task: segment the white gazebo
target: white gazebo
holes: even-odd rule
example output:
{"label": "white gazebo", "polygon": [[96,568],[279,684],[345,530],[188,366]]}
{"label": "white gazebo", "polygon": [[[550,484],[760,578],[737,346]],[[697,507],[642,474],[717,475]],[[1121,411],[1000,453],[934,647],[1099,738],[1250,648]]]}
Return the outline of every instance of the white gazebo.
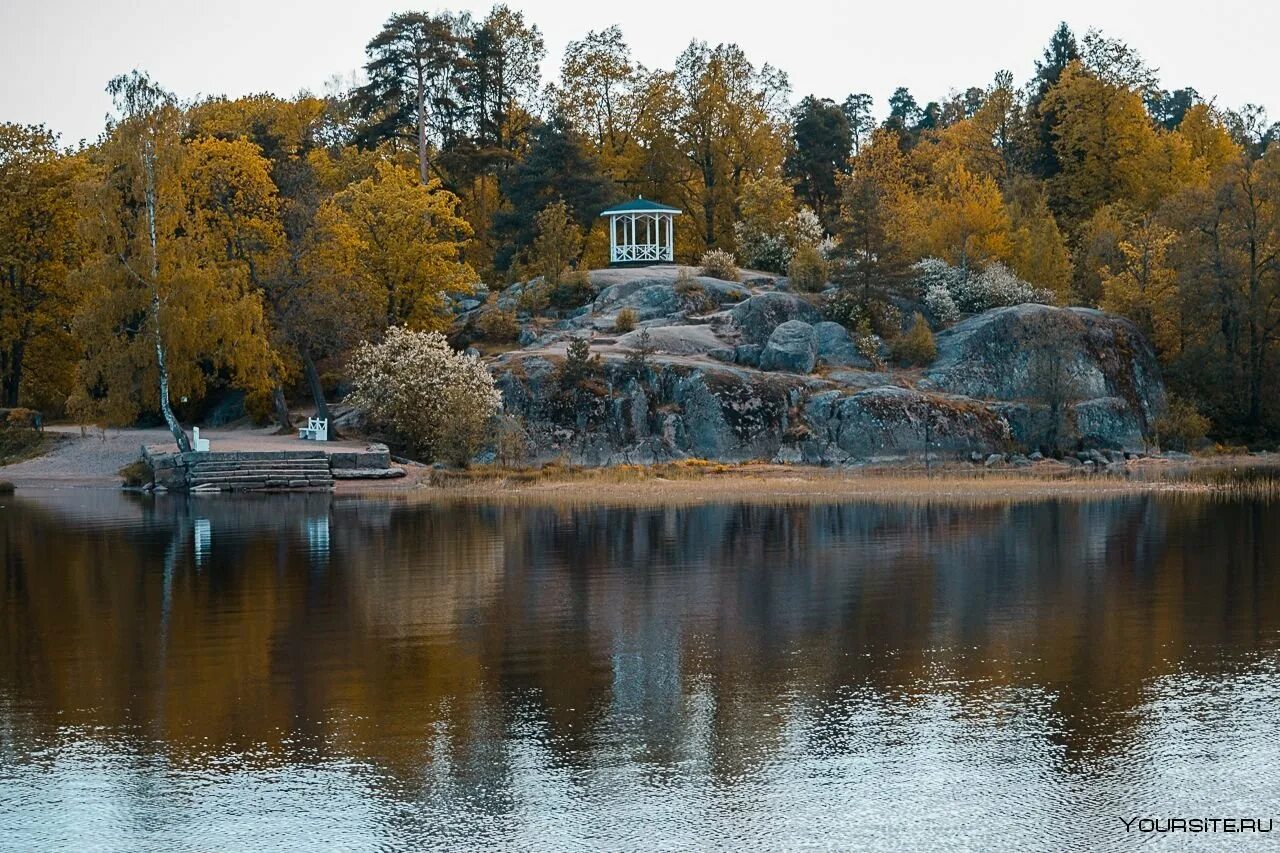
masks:
{"label": "white gazebo", "polygon": [[682,210],[641,198],[604,210],[600,215],[609,219],[610,251],[610,262],[614,265],[656,263],[670,263],[674,261],[674,217],[681,214]]}

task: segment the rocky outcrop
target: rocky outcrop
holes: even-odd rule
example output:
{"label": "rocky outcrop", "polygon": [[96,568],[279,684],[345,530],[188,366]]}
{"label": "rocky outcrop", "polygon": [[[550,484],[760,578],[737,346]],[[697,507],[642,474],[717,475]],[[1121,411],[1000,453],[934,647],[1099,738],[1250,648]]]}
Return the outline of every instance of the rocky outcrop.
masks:
{"label": "rocky outcrop", "polygon": [[1165,405],[1165,394],[1153,348],[1129,321],[1097,310],[1028,304],[996,309],[968,319],[937,335],[938,358],[928,369],[919,387],[980,399],[1021,405],[995,407],[1018,425],[1013,429],[1019,441],[1034,447],[1057,433],[1056,440],[1114,449],[1140,449]]}
{"label": "rocky outcrop", "polygon": [[800,320],[789,320],[778,325],[773,331],[759,357],[759,369],[770,371],[785,371],[804,374],[812,372],[818,358],[818,341],[813,326]]}
{"label": "rocky outcrop", "polygon": [[[925,370],[874,371],[845,327],[825,320],[806,297],[778,290],[773,280],[748,276],[746,285],[681,275],[674,268],[592,271],[595,301],[552,322],[526,347],[491,360],[508,412],[522,418],[536,459],[566,458],[580,464],[648,463],[690,457],[737,461],[761,459],[816,464],[855,464],[917,458],[927,453],[945,458],[1026,460],[1033,451],[1142,450],[1166,402],[1153,349],[1128,321],[1096,311],[1023,305],[986,312],[937,334],[938,359]],[[585,336],[600,359],[589,378],[566,385],[559,376],[568,338]],[[614,318],[622,308],[633,308],[640,322],[635,331],[613,335]]]}

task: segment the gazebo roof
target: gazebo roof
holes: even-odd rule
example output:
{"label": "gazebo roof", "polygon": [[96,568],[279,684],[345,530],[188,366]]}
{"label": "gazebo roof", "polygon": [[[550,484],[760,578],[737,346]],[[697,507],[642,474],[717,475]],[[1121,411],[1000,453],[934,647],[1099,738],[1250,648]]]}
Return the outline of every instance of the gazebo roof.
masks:
{"label": "gazebo roof", "polygon": [[606,216],[618,214],[643,213],[661,213],[682,214],[680,209],[645,199],[641,196],[631,201],[613,206],[602,212],[599,216]]}

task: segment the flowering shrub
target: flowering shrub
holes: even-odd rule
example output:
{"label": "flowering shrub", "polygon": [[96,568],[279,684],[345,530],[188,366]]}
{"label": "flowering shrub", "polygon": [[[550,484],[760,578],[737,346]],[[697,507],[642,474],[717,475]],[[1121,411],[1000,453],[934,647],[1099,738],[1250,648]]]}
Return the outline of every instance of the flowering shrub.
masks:
{"label": "flowering shrub", "polygon": [[816,214],[805,206],[785,220],[771,227],[749,221],[739,221],[734,223],[734,235],[737,248],[749,267],[779,273],[787,270],[793,258],[802,247],[816,247],[826,255],[831,245]]}
{"label": "flowering shrub", "polygon": [[382,343],[363,343],[356,351],[349,366],[353,388],[348,400],[364,412],[369,421],[404,443],[419,458],[433,460],[441,457],[458,464],[466,464],[484,442],[491,422],[501,407],[501,396],[488,369],[475,357],[453,351],[439,332],[418,332],[402,327],[391,327]]}
{"label": "flowering shrub", "polygon": [[730,253],[719,249],[713,249],[703,253],[700,261],[701,271],[703,275],[729,281],[739,281],[739,273],[734,256]]}
{"label": "flowering shrub", "polygon": [[994,261],[977,274],[950,265],[936,258],[925,258],[914,265],[916,285],[922,293],[925,305],[942,326],[956,321],[961,312],[976,313],[999,307],[1028,303],[1054,304],[1055,298],[1052,291],[1037,288],[1017,276],[1002,263]]}
{"label": "flowering shrub", "polygon": [[955,323],[959,318],[960,312],[950,291],[944,284],[935,283],[929,285],[924,289],[923,298],[923,303],[940,326],[946,326]]}

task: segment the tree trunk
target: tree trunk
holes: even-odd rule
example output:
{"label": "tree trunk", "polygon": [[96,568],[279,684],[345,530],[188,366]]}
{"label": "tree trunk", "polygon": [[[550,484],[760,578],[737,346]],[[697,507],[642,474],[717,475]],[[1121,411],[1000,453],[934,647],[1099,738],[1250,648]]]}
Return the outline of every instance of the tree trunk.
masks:
{"label": "tree trunk", "polygon": [[13,342],[7,355],[3,384],[3,392],[4,402],[7,407],[15,407],[19,405],[21,377],[22,373],[25,348],[25,342],[19,338]]}
{"label": "tree trunk", "polygon": [[420,172],[420,179],[423,185],[428,183],[429,160],[427,150],[426,88],[422,68],[418,69],[417,111],[418,149]]}
{"label": "tree trunk", "polygon": [[143,150],[143,163],[146,180],[145,190],[147,215],[151,253],[151,277],[152,299],[151,306],[158,373],[160,405],[163,417],[181,453],[190,452],[192,447],[171,407],[169,385],[169,377],[163,340],[161,318],[161,302],[158,278],[158,247],[156,225],[156,186],[154,153],[148,143]]}
{"label": "tree trunk", "polygon": [[[301,354],[305,374],[316,408],[316,417],[331,420],[330,413],[319,373],[311,356],[304,350]],[[329,429],[330,435],[334,435],[336,431],[331,421],[330,423]]]}
{"label": "tree trunk", "polygon": [[287,401],[282,388],[278,384],[273,390],[272,395],[274,411],[277,422],[280,428],[279,434],[291,434],[293,429],[293,424],[290,412],[288,408]]}
{"label": "tree trunk", "polygon": [[153,290],[152,307],[156,355],[159,378],[159,394],[162,414],[180,452],[190,452],[192,448],[188,438],[177,419],[171,407],[169,387],[169,376],[167,368],[165,349],[162,338],[160,320],[160,300],[158,290]]}

